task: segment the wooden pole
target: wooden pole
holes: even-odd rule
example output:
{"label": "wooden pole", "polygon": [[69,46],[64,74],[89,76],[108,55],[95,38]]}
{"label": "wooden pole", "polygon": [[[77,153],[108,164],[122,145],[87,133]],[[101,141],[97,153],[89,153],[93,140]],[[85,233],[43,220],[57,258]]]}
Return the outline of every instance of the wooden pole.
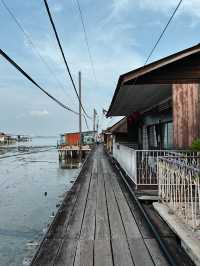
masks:
{"label": "wooden pole", "polygon": [[96,125],[95,127],[96,119],[96,111],[94,108],[93,119],[93,131],[94,145],[95,143],[95,131]]}
{"label": "wooden pole", "polygon": [[81,100],[81,74],[80,70],[78,74],[79,84],[79,100],[80,98],[79,103],[79,132],[80,136],[79,149],[80,149],[79,151],[80,161],[82,158],[82,115]]}

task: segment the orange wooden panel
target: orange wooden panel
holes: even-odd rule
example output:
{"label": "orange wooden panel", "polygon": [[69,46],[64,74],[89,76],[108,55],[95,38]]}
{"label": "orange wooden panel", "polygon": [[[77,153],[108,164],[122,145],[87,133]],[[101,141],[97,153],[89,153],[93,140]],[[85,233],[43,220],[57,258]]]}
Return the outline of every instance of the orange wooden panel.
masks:
{"label": "orange wooden panel", "polygon": [[67,134],[67,144],[70,145],[78,145],[80,141],[80,134],[78,133],[71,133]]}

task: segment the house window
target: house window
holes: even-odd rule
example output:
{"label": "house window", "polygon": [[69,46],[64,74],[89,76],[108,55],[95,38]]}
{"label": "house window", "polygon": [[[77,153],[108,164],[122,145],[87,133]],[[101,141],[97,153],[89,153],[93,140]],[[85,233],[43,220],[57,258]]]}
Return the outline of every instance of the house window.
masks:
{"label": "house window", "polygon": [[173,147],[173,124],[172,122],[169,122],[165,123],[161,123],[154,125],[148,126],[147,130],[148,136],[148,143],[149,149],[172,149]]}
{"label": "house window", "polygon": [[166,123],[162,125],[163,139],[163,145],[164,149],[169,149],[173,148],[173,123],[171,122],[167,122],[169,123]]}
{"label": "house window", "polygon": [[148,145],[150,149],[156,149],[158,146],[157,140],[156,127],[155,125],[151,125],[153,126],[149,126],[147,130],[148,130]]}

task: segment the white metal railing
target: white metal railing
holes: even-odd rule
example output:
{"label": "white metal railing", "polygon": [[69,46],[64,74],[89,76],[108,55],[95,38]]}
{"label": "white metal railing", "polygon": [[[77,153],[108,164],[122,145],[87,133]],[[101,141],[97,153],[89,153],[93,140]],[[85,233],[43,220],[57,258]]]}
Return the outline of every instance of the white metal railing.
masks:
{"label": "white metal railing", "polygon": [[[197,166],[197,161],[191,157],[197,155],[197,152],[187,151],[183,151],[177,150],[179,151],[167,150],[140,150],[131,148],[136,144],[128,144],[114,143],[113,148],[113,156],[118,162],[128,175],[133,181],[136,185],[149,186],[153,186],[151,185],[158,186],[158,173],[157,162],[159,157],[168,156],[176,157],[184,155],[183,159],[186,161],[190,161],[190,165]],[[128,146],[131,145],[131,147]]]}
{"label": "white metal railing", "polygon": [[117,160],[120,165],[131,179],[132,179],[135,184],[137,184],[137,162],[136,151],[128,146],[117,143],[116,142],[113,146],[113,157]]}
{"label": "white metal railing", "polygon": [[178,158],[173,157],[159,158],[158,161],[158,167],[159,189],[159,194],[161,201],[171,209],[174,213],[174,214],[179,216],[183,221],[189,225],[194,229],[200,229],[200,167],[200,157],[192,156],[189,158],[179,156]]}

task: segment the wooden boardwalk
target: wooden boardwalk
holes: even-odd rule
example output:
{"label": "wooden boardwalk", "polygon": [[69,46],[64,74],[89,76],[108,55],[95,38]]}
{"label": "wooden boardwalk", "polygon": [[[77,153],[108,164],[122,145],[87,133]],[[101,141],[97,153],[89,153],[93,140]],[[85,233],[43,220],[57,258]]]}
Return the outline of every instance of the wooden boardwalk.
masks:
{"label": "wooden boardwalk", "polygon": [[119,177],[113,169],[103,151],[101,145],[93,152],[79,177],[68,194],[59,213],[46,238],[43,242],[39,251],[32,264],[35,266],[51,266],[55,265],[62,266],[94,266],[130,266],[135,265],[139,266],[168,265],[159,248],[155,240],[145,224],[139,213],[137,213],[132,202],[124,188],[118,181]]}

